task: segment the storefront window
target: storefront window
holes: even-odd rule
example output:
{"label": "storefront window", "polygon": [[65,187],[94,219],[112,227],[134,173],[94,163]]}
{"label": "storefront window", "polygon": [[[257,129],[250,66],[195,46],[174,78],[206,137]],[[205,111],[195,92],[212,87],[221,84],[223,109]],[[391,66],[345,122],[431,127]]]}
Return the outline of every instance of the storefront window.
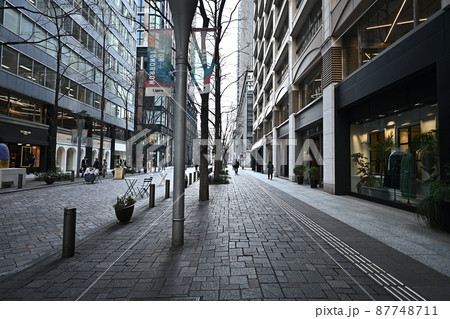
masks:
{"label": "storefront window", "polygon": [[[352,124],[350,133],[351,141],[351,191],[379,199],[416,205],[420,199],[427,195],[428,189],[423,182],[438,175],[438,147],[436,134],[438,115],[438,108],[436,103],[422,106],[403,111],[395,110],[387,114],[381,114],[372,119],[366,118]],[[429,152],[432,143],[433,152]],[[425,154],[430,158],[424,159]],[[427,148],[427,152],[422,151]]]}

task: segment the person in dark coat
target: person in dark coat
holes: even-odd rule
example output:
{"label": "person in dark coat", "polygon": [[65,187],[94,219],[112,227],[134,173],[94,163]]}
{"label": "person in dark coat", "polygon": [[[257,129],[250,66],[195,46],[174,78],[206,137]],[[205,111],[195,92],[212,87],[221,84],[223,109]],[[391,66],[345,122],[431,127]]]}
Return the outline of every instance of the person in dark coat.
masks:
{"label": "person in dark coat", "polygon": [[85,172],[89,164],[88,162],[88,158],[86,157],[82,160],[81,165],[81,169],[82,177],[84,176],[84,172]]}
{"label": "person in dark coat", "polygon": [[274,166],[271,161],[269,161],[267,166],[268,178],[269,179],[273,180],[271,179],[273,179],[273,174]]}

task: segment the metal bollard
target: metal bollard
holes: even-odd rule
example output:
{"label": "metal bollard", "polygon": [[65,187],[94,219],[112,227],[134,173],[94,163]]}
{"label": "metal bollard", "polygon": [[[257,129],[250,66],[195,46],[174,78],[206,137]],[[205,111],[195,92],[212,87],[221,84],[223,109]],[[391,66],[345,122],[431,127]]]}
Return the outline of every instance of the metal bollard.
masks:
{"label": "metal bollard", "polygon": [[192,183],[192,173],[189,173],[189,185],[193,184]]}
{"label": "metal bollard", "polygon": [[166,200],[168,198],[170,198],[170,180],[166,180],[165,189],[165,196]]}
{"label": "metal bollard", "polygon": [[155,184],[150,184],[149,195],[149,208],[151,208],[155,207]]}
{"label": "metal bollard", "polygon": [[23,185],[23,174],[18,174],[18,184],[17,188],[20,189],[22,189]]}
{"label": "metal bollard", "polygon": [[75,250],[75,240],[76,218],[76,208],[64,208],[64,214],[63,237],[63,251],[62,253],[64,258],[70,257],[74,256]]}
{"label": "metal bollard", "polygon": [[71,174],[71,182],[74,182],[75,178],[75,173],[72,169]]}
{"label": "metal bollard", "polygon": [[196,181],[196,173],[198,172],[194,172],[193,175],[193,183],[197,182]]}

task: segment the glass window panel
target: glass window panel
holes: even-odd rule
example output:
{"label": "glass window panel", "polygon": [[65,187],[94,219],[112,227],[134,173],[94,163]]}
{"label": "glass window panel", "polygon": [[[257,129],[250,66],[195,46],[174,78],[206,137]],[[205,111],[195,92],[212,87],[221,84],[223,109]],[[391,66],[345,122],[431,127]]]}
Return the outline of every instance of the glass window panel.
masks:
{"label": "glass window panel", "polygon": [[65,17],[64,20],[63,24],[63,28],[68,34],[72,34],[73,28],[73,20],[69,17]]}
{"label": "glass window panel", "polygon": [[54,38],[49,38],[47,41],[47,53],[53,57],[56,58],[56,53],[58,45],[58,41]]}
{"label": "glass window panel", "polygon": [[71,80],[70,81],[70,86],[69,97],[76,98],[77,98],[78,90],[78,85],[75,81]]}
{"label": "glass window panel", "polygon": [[33,65],[32,67],[33,62],[34,61],[30,58],[26,56],[21,54],[19,57],[19,64],[18,75],[22,77],[31,80],[32,78],[32,71]]}
{"label": "glass window panel", "polygon": [[2,55],[2,61],[1,63],[2,69],[6,70],[12,73],[17,74],[17,67],[18,55],[17,51],[6,46],[3,46]]}
{"label": "glass window panel", "polygon": [[83,73],[81,74],[86,75],[87,67],[86,68],[87,61],[84,59],[80,57],[79,68],[80,73]]}
{"label": "glass window panel", "polygon": [[46,41],[47,35],[46,31],[42,28],[36,25],[35,28],[34,41],[35,41],[37,46],[44,50],[46,49]]}
{"label": "glass window panel", "polygon": [[33,77],[33,81],[43,86],[45,85],[45,69],[44,65],[41,64],[35,61],[34,60]]}
{"label": "glass window panel", "polygon": [[34,25],[33,21],[23,15],[22,14],[22,19],[20,25],[20,36],[24,39],[28,41],[33,41]]}
{"label": "glass window panel", "polygon": [[60,90],[61,94],[68,96],[69,96],[70,86],[69,80],[68,78],[63,76],[61,79],[61,85]]}
{"label": "glass window panel", "polygon": [[[5,9],[4,12],[4,26],[11,31],[17,34],[19,34],[20,28],[20,14],[17,10],[13,9]],[[12,8],[8,5],[4,7],[10,8]]]}
{"label": "glass window panel", "polygon": [[79,85],[77,87],[77,100],[78,100],[83,103],[86,103],[86,99],[85,88],[83,86]]}
{"label": "glass window panel", "polygon": [[87,47],[89,51],[95,54],[95,40],[89,35],[88,34],[87,43]]}
{"label": "glass window panel", "polygon": [[88,36],[87,32],[85,30],[81,30],[80,35],[80,42],[83,46],[87,48]]}
{"label": "glass window panel", "polygon": [[408,144],[408,129],[406,128],[402,128],[404,129],[399,129],[399,141],[400,145],[407,144]]}
{"label": "glass window panel", "polygon": [[10,98],[10,103],[9,116],[23,119],[31,121],[36,121],[40,122],[42,114],[42,108],[36,105],[28,100],[21,98],[20,99],[12,96]]}
{"label": "glass window panel", "polygon": [[55,90],[56,88],[56,73],[54,70],[47,68],[46,69],[45,86],[50,89]]}
{"label": "glass window panel", "polygon": [[63,46],[62,49],[62,54],[61,58],[63,63],[67,65],[70,65],[71,55],[71,50],[67,46]]}
{"label": "glass window panel", "polygon": [[91,90],[87,89],[86,90],[86,98],[85,103],[91,106],[93,106],[93,92]]}
{"label": "glass window panel", "polygon": [[101,103],[101,96],[97,94],[95,94],[94,97],[94,107],[98,109],[100,109]]}

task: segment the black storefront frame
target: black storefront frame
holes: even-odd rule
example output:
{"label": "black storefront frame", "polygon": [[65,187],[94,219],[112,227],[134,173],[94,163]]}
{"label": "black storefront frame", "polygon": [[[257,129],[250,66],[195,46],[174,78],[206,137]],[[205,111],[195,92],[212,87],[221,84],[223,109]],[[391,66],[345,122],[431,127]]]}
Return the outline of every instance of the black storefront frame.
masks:
{"label": "black storefront frame", "polygon": [[[376,58],[356,71],[335,87],[335,98],[336,114],[335,121],[336,135],[335,139],[336,147],[336,163],[341,163],[340,169],[336,171],[336,194],[350,194],[350,124],[353,119],[379,114],[392,107],[396,103],[402,104],[406,107],[409,103],[422,99],[426,99],[435,95],[439,109],[438,123],[440,138],[440,160],[442,166],[450,162],[450,130],[445,122],[450,118],[450,49],[450,43],[446,37],[450,32],[450,10],[448,9],[438,14],[431,20],[425,23],[409,34],[403,39],[386,50]],[[386,202],[391,206],[398,206],[391,202]],[[405,209],[405,205],[398,205]]]}
{"label": "black storefront frame", "polygon": [[[31,122],[27,126],[26,121],[18,119],[6,117],[0,117],[0,142],[10,144],[17,145],[17,147],[31,147],[35,146],[40,147],[40,156],[39,160],[40,164],[40,169],[42,170],[46,160],[46,149],[48,145],[47,135],[48,137],[48,127],[47,125]],[[21,156],[17,159],[21,164],[25,163]]]}

